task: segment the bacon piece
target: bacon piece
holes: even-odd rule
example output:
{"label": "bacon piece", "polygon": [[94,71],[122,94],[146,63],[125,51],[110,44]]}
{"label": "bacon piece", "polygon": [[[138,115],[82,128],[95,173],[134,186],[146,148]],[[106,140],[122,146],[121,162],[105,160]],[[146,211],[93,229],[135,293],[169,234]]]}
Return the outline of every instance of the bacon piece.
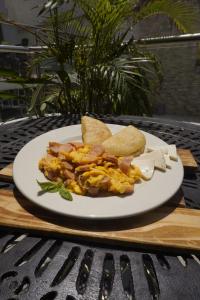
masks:
{"label": "bacon piece", "polygon": [[101,189],[105,191],[108,190],[108,186],[110,185],[111,179],[107,176],[106,176],[102,179],[101,184]]}
{"label": "bacon piece", "polygon": [[88,153],[86,153],[82,159],[81,161],[80,159],[79,165],[89,164],[96,163],[97,163],[100,157],[103,153],[104,152],[104,148],[100,145],[93,145]]}
{"label": "bacon piece", "polygon": [[55,142],[49,142],[49,151],[50,149],[51,153],[56,154],[58,154],[60,146],[60,144]]}
{"label": "bacon piece", "polygon": [[48,179],[52,181],[56,181],[58,174],[57,172],[50,170],[49,172],[48,170],[47,177]]}
{"label": "bacon piece", "polygon": [[74,146],[77,151],[78,149],[84,147],[84,144],[80,142],[72,142],[74,141],[68,143],[73,146],[73,148]]}
{"label": "bacon piece", "polygon": [[84,179],[83,181],[80,175],[79,177],[80,185],[83,185],[87,190],[89,194],[94,196],[98,194],[101,191],[108,191],[108,188],[110,184],[110,178],[107,176],[105,176],[97,182],[96,181],[95,186],[89,184],[86,182],[85,184]]}
{"label": "bacon piece", "polygon": [[45,163],[49,163],[53,160],[51,159],[55,159],[55,156],[52,155],[48,153],[47,155],[43,157],[40,161],[41,162],[47,164]]}
{"label": "bacon piece", "polygon": [[92,196],[96,196],[99,192],[99,188],[97,187],[89,187],[87,191],[88,191],[88,195],[89,194]]}
{"label": "bacon piece", "polygon": [[127,174],[130,167],[131,161],[133,160],[133,156],[127,156],[125,157],[119,158],[118,161],[118,165],[120,169],[123,173]]}
{"label": "bacon piece", "polygon": [[74,149],[72,145],[68,143],[64,144],[62,144],[55,142],[49,142],[49,148],[52,154],[53,153],[55,155],[59,155],[57,154],[61,151],[67,152],[71,152]]}
{"label": "bacon piece", "polygon": [[62,161],[61,166],[66,169],[69,170],[73,170],[73,165],[66,161]]}
{"label": "bacon piece", "polygon": [[75,172],[76,174],[79,173],[85,172],[91,170],[94,166],[95,168],[95,164],[86,164],[84,165],[83,165],[76,167]]}
{"label": "bacon piece", "polygon": [[116,156],[112,155],[113,154],[104,153],[102,156],[102,158],[106,161],[111,162],[115,164],[119,163],[118,162],[118,160]]}
{"label": "bacon piece", "polygon": [[59,152],[61,151],[68,152],[72,152],[70,151],[74,150],[73,146],[68,143],[66,144],[61,144]]}
{"label": "bacon piece", "polygon": [[66,178],[66,179],[70,179],[74,180],[75,179],[75,175],[70,171],[66,169],[66,170],[63,171],[64,175]]}
{"label": "bacon piece", "polygon": [[69,187],[67,186],[71,183],[71,179],[66,179],[64,182],[64,186],[67,187]]}
{"label": "bacon piece", "polygon": [[105,151],[103,146],[101,145],[95,144],[97,145],[92,145],[92,146],[89,152],[88,153],[88,154],[96,156],[101,156],[104,152]]}
{"label": "bacon piece", "polygon": [[58,158],[62,161],[67,159],[66,158],[64,154],[59,152],[58,154]]}
{"label": "bacon piece", "polygon": [[79,162],[79,165],[89,164],[97,162],[98,158],[99,157],[92,154],[87,153],[89,154],[85,154],[84,158]]}

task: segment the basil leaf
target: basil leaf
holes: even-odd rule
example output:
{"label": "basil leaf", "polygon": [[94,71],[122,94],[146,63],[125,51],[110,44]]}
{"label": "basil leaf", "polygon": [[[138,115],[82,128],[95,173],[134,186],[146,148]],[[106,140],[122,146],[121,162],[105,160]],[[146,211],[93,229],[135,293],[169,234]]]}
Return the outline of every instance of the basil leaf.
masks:
{"label": "basil leaf", "polygon": [[37,179],[37,182],[40,186],[42,191],[46,192],[55,193],[53,192],[58,192],[61,187],[61,183],[53,182],[39,182]]}
{"label": "basil leaf", "polygon": [[59,192],[60,196],[65,199],[71,201],[73,200],[71,193],[66,189],[62,183],[52,182],[49,181],[45,182],[39,182],[37,179],[37,182],[40,186],[42,191],[45,192],[51,192],[49,193]]}
{"label": "basil leaf", "polygon": [[59,193],[61,197],[67,200],[72,201],[73,199],[72,195],[71,194],[66,188],[62,186],[59,190]]}

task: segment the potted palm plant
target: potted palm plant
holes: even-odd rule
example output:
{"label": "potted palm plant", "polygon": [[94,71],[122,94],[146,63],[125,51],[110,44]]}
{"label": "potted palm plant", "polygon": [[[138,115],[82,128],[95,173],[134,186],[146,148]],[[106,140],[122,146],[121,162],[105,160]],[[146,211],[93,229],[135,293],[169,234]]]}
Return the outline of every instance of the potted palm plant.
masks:
{"label": "potted palm plant", "polygon": [[[35,35],[40,44],[45,46],[42,52],[36,55],[29,66],[30,77],[24,79],[7,75],[7,79],[18,81],[22,83],[35,83],[29,112],[34,114],[41,115],[47,112],[74,113],[101,113],[147,115],[151,115],[152,110],[151,95],[160,79],[160,64],[154,55],[138,48],[134,40],[133,29],[134,25],[146,18],[156,14],[164,14],[171,18],[179,30],[183,32],[191,31],[196,19],[196,12],[190,5],[178,0],[151,0],[147,1],[129,0],[74,0],[70,1],[62,0],[47,0],[38,13],[45,16],[45,21],[38,32],[25,28]],[[39,66],[44,68],[39,78],[32,78],[32,70]],[[54,60],[54,68],[51,67]],[[16,23],[8,20],[6,22]]]}

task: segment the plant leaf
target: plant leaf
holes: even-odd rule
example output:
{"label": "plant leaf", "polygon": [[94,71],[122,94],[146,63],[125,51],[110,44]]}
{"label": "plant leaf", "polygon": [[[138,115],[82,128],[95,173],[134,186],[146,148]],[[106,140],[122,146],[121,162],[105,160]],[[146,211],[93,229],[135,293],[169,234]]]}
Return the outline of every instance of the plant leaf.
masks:
{"label": "plant leaf", "polygon": [[188,3],[184,3],[184,1],[174,0],[153,0],[155,1],[150,1],[145,5],[141,6],[140,12],[136,12],[135,16],[136,18],[136,22],[140,21],[144,19],[153,15],[163,14],[164,15],[168,16],[174,23],[179,30],[185,33],[189,31],[194,31],[194,30],[198,23],[199,15],[198,11],[192,6],[193,5]]}
{"label": "plant leaf", "polygon": [[36,105],[40,100],[40,96],[45,87],[45,85],[43,84],[38,84],[34,91],[32,95],[30,106],[28,110],[30,113],[36,106]]}
{"label": "plant leaf", "polygon": [[41,188],[42,191],[44,192],[48,192],[52,193],[57,192],[59,191],[61,187],[61,183],[53,182],[48,182],[50,181],[44,182],[39,182],[37,179],[37,182]]}
{"label": "plant leaf", "polygon": [[59,193],[61,197],[67,200],[72,201],[73,199],[73,198],[70,192],[63,186],[59,189]]}

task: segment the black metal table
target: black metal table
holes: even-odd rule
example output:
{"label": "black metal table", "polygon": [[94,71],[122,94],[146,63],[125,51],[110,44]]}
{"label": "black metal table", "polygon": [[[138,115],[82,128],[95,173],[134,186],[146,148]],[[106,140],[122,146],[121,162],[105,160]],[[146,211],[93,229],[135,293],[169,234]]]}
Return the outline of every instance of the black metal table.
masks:
{"label": "black metal table", "polygon": [[[189,300],[200,299],[200,255],[192,253],[161,251],[150,251],[144,248],[111,246],[67,239],[57,239],[40,236],[26,232],[9,231],[1,228],[0,235],[0,300],[24,299],[45,300],[72,300],[77,299],[98,300],[109,299],[115,300],[136,299],[141,300],[152,299],[175,300],[184,299]],[[33,138],[49,130],[73,124],[80,123],[80,115],[64,116],[45,117],[37,119],[29,119],[0,126],[0,168],[12,162],[15,156],[24,144]],[[115,123],[125,125],[132,124],[163,139],[169,143],[174,143],[180,148],[190,149],[199,164],[200,161],[200,126],[177,122],[127,116],[122,117],[98,116],[98,118],[108,123]],[[185,173],[182,187],[187,207],[200,208],[200,167],[195,174]],[[0,181],[0,187],[12,188],[11,183],[10,186]]]}

